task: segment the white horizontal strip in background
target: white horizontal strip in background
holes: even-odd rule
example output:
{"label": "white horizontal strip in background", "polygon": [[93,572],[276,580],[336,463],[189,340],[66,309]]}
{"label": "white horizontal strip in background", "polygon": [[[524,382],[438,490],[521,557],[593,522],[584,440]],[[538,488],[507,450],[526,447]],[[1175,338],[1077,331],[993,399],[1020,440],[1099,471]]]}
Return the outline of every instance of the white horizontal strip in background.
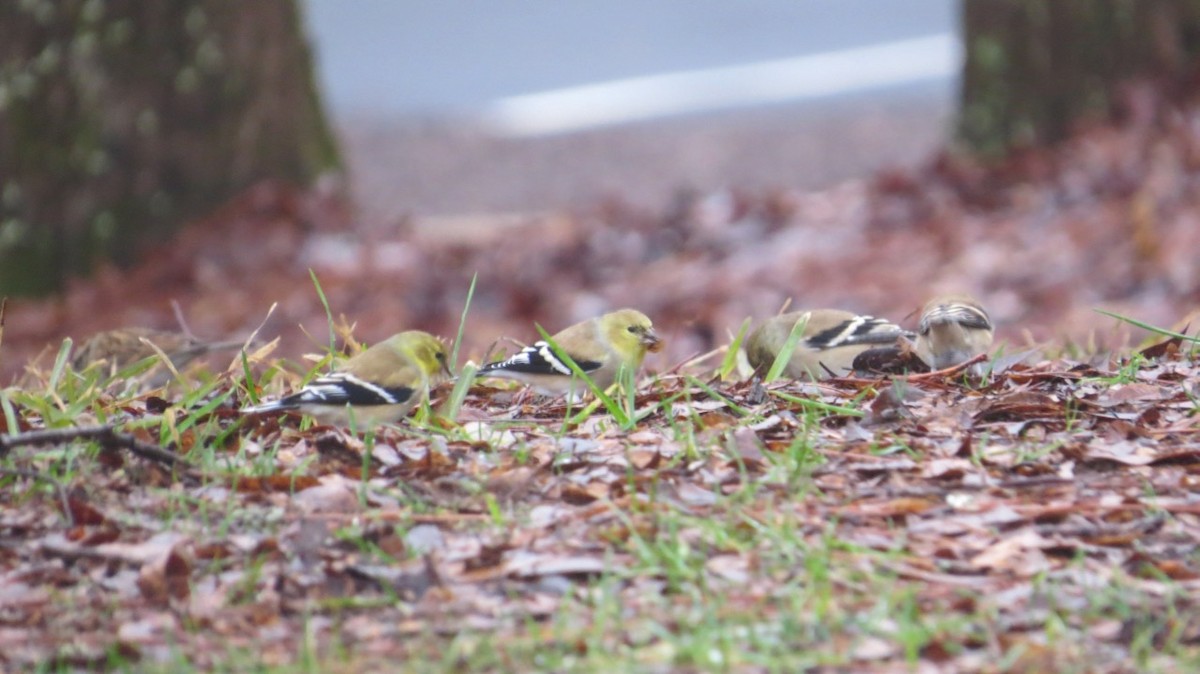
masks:
{"label": "white horizontal strip in background", "polygon": [[711,110],[790,101],[866,91],[876,88],[945,79],[956,75],[961,59],[961,46],[956,36],[948,33],[863,47],[730,67],[652,75],[579,86],[500,99],[486,107],[483,120],[493,132],[503,136],[526,137],[585,130],[589,128]]}

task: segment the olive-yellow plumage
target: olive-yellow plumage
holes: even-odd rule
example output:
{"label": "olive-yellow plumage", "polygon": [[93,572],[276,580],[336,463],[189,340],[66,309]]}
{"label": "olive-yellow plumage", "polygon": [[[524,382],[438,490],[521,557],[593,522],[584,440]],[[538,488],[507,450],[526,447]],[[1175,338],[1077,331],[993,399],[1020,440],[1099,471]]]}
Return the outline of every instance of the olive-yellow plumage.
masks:
{"label": "olive-yellow plumage", "polygon": [[[636,372],[647,353],[661,350],[662,343],[647,315],[633,309],[621,309],[571,326],[550,337],[599,388],[606,388],[612,384],[622,367]],[[546,341],[539,340],[508,359],[486,365],[480,369],[478,376],[512,379],[529,385],[541,394],[555,396],[567,394],[574,396],[588,389],[574,374],[568,365],[560,360]]]}
{"label": "olive-yellow plumage", "polygon": [[300,390],[279,400],[243,409],[244,415],[293,410],[309,414],[323,423],[344,426],[367,427],[381,423],[397,421],[405,416],[428,395],[429,386],[449,374],[446,345],[429,333],[414,330],[399,333],[350,358],[332,372],[314,380]]}
{"label": "olive-yellow plumage", "polygon": [[871,348],[895,344],[901,336],[911,335],[898,326],[886,320],[835,309],[817,309],[781,314],[768,319],[748,336],[744,346],[748,361],[760,375],[766,375],[785,346],[795,326],[801,331],[789,358],[781,375],[793,379],[819,379],[850,374],[855,356]]}

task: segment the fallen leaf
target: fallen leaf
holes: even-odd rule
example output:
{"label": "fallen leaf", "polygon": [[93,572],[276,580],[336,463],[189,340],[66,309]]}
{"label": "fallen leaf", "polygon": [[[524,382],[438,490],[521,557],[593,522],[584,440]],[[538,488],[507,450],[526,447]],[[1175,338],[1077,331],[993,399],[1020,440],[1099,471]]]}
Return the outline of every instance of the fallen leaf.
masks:
{"label": "fallen leaf", "polygon": [[190,583],[191,565],[176,547],[144,563],[138,574],[137,585],[143,596],[152,603],[165,606],[170,600],[183,601],[190,596]]}

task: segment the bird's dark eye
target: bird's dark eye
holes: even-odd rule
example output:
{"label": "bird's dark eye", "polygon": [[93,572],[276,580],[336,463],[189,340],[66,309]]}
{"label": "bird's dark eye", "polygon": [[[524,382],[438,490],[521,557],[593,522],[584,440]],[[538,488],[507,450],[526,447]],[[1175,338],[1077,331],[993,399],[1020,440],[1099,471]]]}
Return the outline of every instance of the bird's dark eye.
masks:
{"label": "bird's dark eye", "polygon": [[630,326],[626,329],[631,333],[637,333],[639,330],[637,326]]}
{"label": "bird's dark eye", "polygon": [[436,357],[439,362],[445,362],[447,357],[445,353],[443,352],[437,352]]}

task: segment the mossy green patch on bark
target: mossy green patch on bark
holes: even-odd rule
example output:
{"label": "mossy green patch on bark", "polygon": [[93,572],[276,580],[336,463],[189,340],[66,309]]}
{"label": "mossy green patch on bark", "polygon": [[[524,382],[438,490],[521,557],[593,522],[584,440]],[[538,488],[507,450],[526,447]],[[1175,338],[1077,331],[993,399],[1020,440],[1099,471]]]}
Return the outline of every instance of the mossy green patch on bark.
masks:
{"label": "mossy green patch on bark", "polygon": [[185,220],[201,215],[259,180],[278,179],[303,185],[340,165],[337,147],[323,113],[296,0],[227,3],[214,0],[147,3],[136,0],[62,0],[54,2],[23,0],[0,5],[0,180],[4,185],[0,207],[0,222],[16,223],[0,234],[0,294],[37,294],[58,290],[70,275],[85,274],[101,259],[130,263],[146,245],[166,240]]}
{"label": "mossy green patch on bark", "polygon": [[999,156],[1018,146],[1051,143],[1063,139],[1082,119],[1109,117],[1121,104],[1121,85],[1137,77],[1166,89],[1169,96],[1187,95],[1200,62],[1200,0],[963,0],[962,17],[966,59],[962,78],[957,136],[969,151],[985,156]]}

